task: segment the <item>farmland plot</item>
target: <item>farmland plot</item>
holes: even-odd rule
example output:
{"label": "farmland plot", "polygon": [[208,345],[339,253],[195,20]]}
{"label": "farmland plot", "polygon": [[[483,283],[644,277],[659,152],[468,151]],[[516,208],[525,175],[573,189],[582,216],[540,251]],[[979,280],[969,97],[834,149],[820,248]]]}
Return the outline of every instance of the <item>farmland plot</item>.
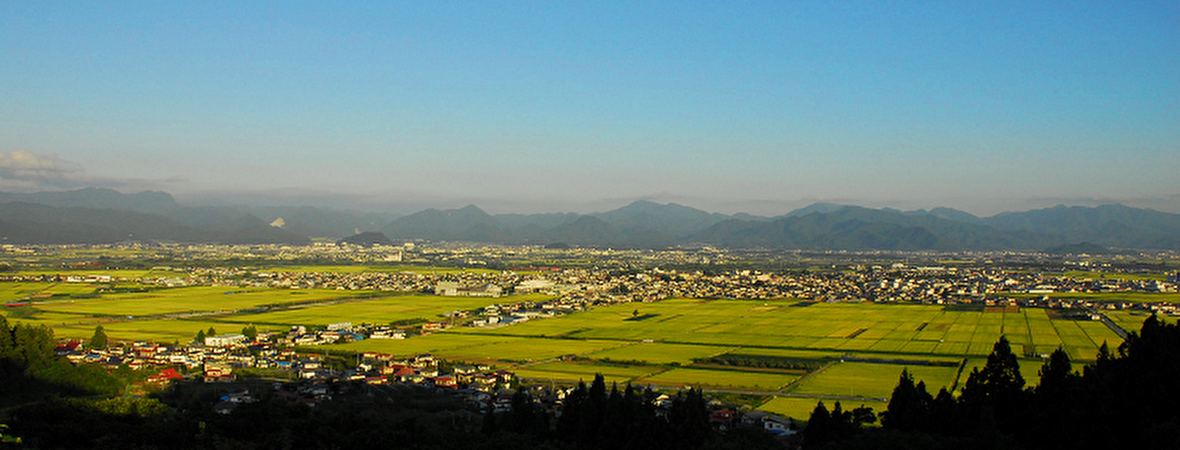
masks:
{"label": "farmland plot", "polygon": [[772,413],[798,421],[807,421],[819,402],[822,401],[828,410],[834,409],[836,402],[840,402],[842,408],[846,411],[863,406],[872,408],[877,413],[884,411],[887,407],[888,402],[872,401],[858,401],[827,398],[827,399],[787,397],[775,397],[755,409]]}
{"label": "farmland plot", "polygon": [[724,370],[677,368],[655,375],[640,379],[637,384],[648,384],[672,386],[690,385],[696,387],[728,388],[737,389],[770,390],[781,389],[800,377],[796,375],[760,372],[749,372],[734,370]]}
{"label": "farmland plot", "polygon": [[872,398],[888,398],[898,383],[902,371],[907,369],[916,381],[925,381],[931,393],[936,393],[940,387],[950,388],[958,371],[958,366],[909,366],[853,362],[845,362],[836,364],[817,374],[811,376],[793,388],[791,392],[805,394],[822,394]]}

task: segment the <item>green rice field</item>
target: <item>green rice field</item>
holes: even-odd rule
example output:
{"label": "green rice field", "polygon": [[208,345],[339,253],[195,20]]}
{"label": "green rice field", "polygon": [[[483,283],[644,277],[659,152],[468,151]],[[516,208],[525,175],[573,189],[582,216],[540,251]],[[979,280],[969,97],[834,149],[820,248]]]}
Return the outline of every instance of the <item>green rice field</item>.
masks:
{"label": "green rice field", "polygon": [[[1144,311],[1114,310],[1116,311],[1105,311],[1104,314],[1123,329],[1129,332],[1134,331],[1136,332],[1140,330],[1144,321],[1151,315]],[[1171,322],[1177,321],[1176,317],[1162,316]],[[1113,341],[1109,343],[1112,350],[1117,346]]]}
{"label": "green rice field", "polygon": [[555,362],[516,368],[515,372],[517,376],[539,382],[547,381],[571,383],[582,381],[588,383],[593,380],[596,374],[602,374],[607,383],[618,383],[622,385],[665,370],[664,368],[656,366],[627,366],[588,364],[561,362]]}
{"label": "green rice field", "polygon": [[[233,320],[240,322],[321,326],[337,322],[371,323],[378,324],[405,320],[422,319],[429,321],[443,320],[442,314],[449,311],[477,309],[504,301],[500,299],[471,297],[445,297],[429,295],[400,295],[376,299],[327,305],[320,305],[263,313],[237,315]],[[346,292],[365,292],[363,291],[328,291],[333,293]]]}
{"label": "green rice field", "polygon": [[875,412],[882,412],[887,408],[888,402],[843,400],[827,398],[775,397],[761,405],[756,409],[791,418],[798,421],[807,421],[819,401],[823,401],[824,405],[829,411],[834,408],[836,402],[840,402],[842,408],[846,411],[862,406],[872,407]]}
{"label": "green rice field", "polygon": [[1154,274],[1137,274],[1113,272],[1079,271],[1069,271],[1059,274],[1044,274],[1047,276],[1061,276],[1078,279],[1087,279],[1091,280],[1102,279],[1111,279],[1135,281],[1142,280],[1154,280],[1163,281],[1166,279],[1166,275],[1162,273]]}
{"label": "green rice field", "polygon": [[34,306],[40,310],[104,316],[147,316],[182,313],[239,310],[267,305],[372,295],[362,291],[343,291],[323,289],[298,290],[254,289],[215,287],[183,287],[151,290],[147,292],[104,294],[96,298],[74,298],[52,299],[36,302]]}
{"label": "green rice field", "polygon": [[601,340],[534,339],[517,339],[512,341],[500,342],[454,349],[438,352],[442,356],[454,359],[470,360],[479,359],[485,359],[519,363],[546,360],[570,355],[583,356],[600,351],[618,347],[623,344],[617,341]]}
{"label": "green rice field", "polygon": [[26,301],[28,296],[34,295],[47,289],[54,284],[50,283],[15,282],[10,283],[0,283],[0,299],[3,303],[21,301]]}
{"label": "green rice field", "polygon": [[691,364],[696,359],[712,357],[732,351],[735,347],[723,347],[700,345],[668,344],[657,343],[642,343],[633,345],[628,345],[594,353],[590,356],[595,359],[615,361],[641,361],[654,364],[667,364],[676,363],[684,365]]}
{"label": "green rice field", "polygon": [[853,362],[844,362],[835,364],[818,373],[813,374],[796,385],[790,392],[800,394],[822,394],[887,399],[898,382],[902,371],[907,370],[916,382],[924,380],[930,393],[936,394],[940,388],[945,387],[949,390],[953,390],[952,385],[959,370],[959,366],[932,366],[885,364]]}
{"label": "green rice field", "polygon": [[[246,325],[206,320],[162,319],[158,320],[128,321],[104,323],[98,322],[84,325],[58,326],[54,327],[55,336],[61,337],[80,338],[84,339],[92,336],[96,325],[102,325],[107,334],[122,340],[143,340],[161,342],[173,342],[186,343],[192,340],[199,331],[206,330],[213,328],[219,333],[236,333],[241,331]],[[256,325],[258,331],[282,331],[286,328],[262,325]]]}
{"label": "green rice field", "polygon": [[[469,329],[457,331],[462,333],[508,335],[522,337],[560,337],[652,342],[713,347],[741,347],[744,354],[758,348],[853,354],[891,355],[901,360],[935,356],[941,360],[987,355],[1000,335],[1008,336],[1017,354],[1037,357],[1063,345],[1071,356],[1080,360],[1092,360],[1103,340],[1116,345],[1120,341],[1115,334],[1098,322],[1051,319],[1044,309],[1023,309],[1018,312],[988,312],[950,309],[936,306],[823,303],[804,306],[791,301],[761,302],[730,300],[686,300],[680,299],[640,305],[640,315],[633,314],[634,304],[606,307],[558,318],[536,321],[493,330]],[[652,356],[653,360],[665,361],[677,358]],[[632,355],[622,360],[642,360],[641,356]]]}
{"label": "green rice field", "polygon": [[[1045,361],[1041,359],[1018,358],[1018,362],[1021,374],[1025,381],[1025,387],[1036,387],[1039,383],[1039,372]],[[957,387],[956,392],[961,391],[963,384],[974,368],[982,369],[986,363],[986,358],[972,358],[966,360],[959,385]],[[1084,363],[1073,362],[1072,366],[1075,371],[1080,371],[1084,367]]]}
{"label": "green rice field", "polygon": [[668,386],[675,386],[686,385],[696,387],[747,389],[769,391],[778,391],[800,377],[788,374],[731,370],[676,368],[671,370],[641,379],[639,384],[648,384]]}
{"label": "green rice field", "polygon": [[[927,384],[932,393],[943,387],[961,386],[973,366],[980,366],[999,336],[1006,336],[1019,357],[1026,380],[1033,384],[1043,356],[1062,346],[1078,364],[1093,360],[1103,341],[1115,349],[1122,340],[1101,321],[1075,320],[1052,311],[1034,308],[987,311],[975,308],[904,304],[820,303],[793,301],[671,299],[658,302],[622,304],[495,328],[458,327],[402,340],[370,340],[309,348],[327,353],[376,351],[402,356],[428,352],[451,361],[481,362],[514,369],[524,378],[570,383],[603,373],[608,381],[663,386],[690,386],[822,397],[841,396],[871,399],[888,398],[903,367]],[[306,290],[191,287],[97,295],[96,286],[64,283],[2,283],[0,296],[10,301],[33,296],[33,305],[0,309],[11,320],[52,326],[58,336],[85,338],[101,323],[113,339],[188,342],[200,329],[234,333],[250,323],[262,330],[284,330],[293,325],[322,326],[335,322],[374,323],[441,321],[448,311],[472,311],[493,304],[547,300],[543,294],[492,299],[408,294],[373,297],[373,291]],[[764,404],[761,409],[791,415],[814,408],[815,399],[778,397]],[[1124,329],[1136,330],[1146,316],[1111,310],[1107,315]],[[740,366],[725,366],[704,360],[726,354],[741,355]],[[266,305],[293,305],[290,309],[244,311]],[[823,370],[805,375],[806,371],[827,363]],[[960,378],[958,363],[966,360],[966,368]]]}
{"label": "green rice field", "polygon": [[516,342],[517,339],[510,338],[474,336],[452,333],[438,333],[428,335],[396,340],[384,339],[370,339],[346,344],[315,347],[310,349],[330,351],[365,352],[371,351],[403,356],[407,356],[425,353],[430,353],[445,357],[455,350],[480,345],[491,345],[504,342]]}
{"label": "green rice field", "polygon": [[1073,299],[1097,302],[1123,302],[1146,303],[1162,302],[1167,303],[1180,303],[1180,293],[1158,293],[1136,292],[1104,292],[1100,293],[1061,293],[1039,294],[1004,294],[1010,297],[1038,297],[1047,296],[1058,299]]}

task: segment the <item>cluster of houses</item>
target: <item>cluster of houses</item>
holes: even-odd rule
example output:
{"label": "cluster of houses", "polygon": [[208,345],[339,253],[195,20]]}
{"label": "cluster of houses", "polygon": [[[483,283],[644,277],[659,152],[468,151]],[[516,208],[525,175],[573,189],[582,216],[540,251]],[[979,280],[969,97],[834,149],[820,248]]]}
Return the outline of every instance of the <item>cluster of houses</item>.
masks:
{"label": "cluster of houses", "polygon": [[350,322],[329,323],[326,328],[310,329],[304,326],[292,326],[287,333],[277,339],[278,343],[287,346],[310,346],[361,341],[365,339],[405,339],[408,335],[407,330],[389,325],[357,324]]}
{"label": "cluster of houses", "polygon": [[439,388],[466,389],[482,392],[492,392],[497,388],[509,385],[515,381],[515,374],[505,370],[494,370],[488,365],[442,365],[432,354],[422,354],[407,358],[397,358],[393,355],[376,352],[366,352],[359,356],[359,362],[355,367],[342,373],[339,379],[349,381],[362,381],[367,384],[376,385],[399,383]]}
{"label": "cluster of houses", "polygon": [[[325,328],[310,328],[303,326],[292,326],[287,332],[275,341],[285,346],[313,346],[360,341],[366,339],[404,339],[416,334],[427,334],[444,330],[457,326],[482,327],[499,327],[521,323],[540,318],[547,318],[577,310],[582,310],[582,306],[574,306],[555,301],[538,303],[526,302],[511,304],[493,304],[477,310],[467,311],[457,310],[444,313],[441,320],[431,321],[398,327],[378,324],[342,322],[328,324]],[[242,335],[232,334],[206,338],[206,345],[229,345],[245,339]]]}
{"label": "cluster of houses", "polygon": [[[356,389],[368,389],[397,384],[433,389],[440,393],[449,393],[460,399],[471,409],[486,414],[510,414],[513,410],[513,397],[519,389],[527,390],[536,408],[555,418],[561,418],[564,401],[577,388],[566,386],[549,386],[543,385],[521,386],[516,383],[512,372],[492,371],[487,366],[455,366],[446,371],[441,370],[438,360],[427,354],[400,359],[387,354],[368,352],[361,356],[361,362],[355,369],[349,370],[330,380],[310,379],[287,383],[275,383],[273,396],[278,399],[310,406],[333,399],[333,395],[349,392]],[[775,435],[788,438],[797,434],[796,424],[791,419],[764,411],[741,411],[714,400],[708,404],[710,426],[722,432],[735,428],[760,429]],[[249,390],[233,384],[220,397],[212,409],[219,414],[231,414],[238,406],[258,401]],[[650,393],[647,399],[657,417],[669,418],[678,394]],[[183,377],[173,369],[166,369],[158,376],[164,383]]]}
{"label": "cluster of houses", "polygon": [[[290,401],[311,405],[332,399],[330,385],[337,383],[383,386],[394,384],[419,387],[451,392],[479,411],[501,413],[510,412],[513,388],[519,388],[519,381],[513,372],[495,369],[486,365],[455,365],[446,363],[429,354],[400,357],[380,352],[366,352],[356,356],[356,365],[346,370],[330,370],[318,355],[306,354],[268,342],[250,341],[238,333],[206,337],[206,342],[182,346],[169,346],[141,341],[122,346],[88,349],[79,341],[64,342],[57,347],[58,354],[75,363],[94,363],[114,369],[123,366],[138,370],[161,369],[146,378],[149,385],[164,385],[179,380],[201,380],[207,383],[224,383],[238,381],[237,370],[248,368],[274,368],[289,371],[297,382],[276,384],[276,395]],[[794,427],[789,419],[758,411],[743,414],[715,405],[711,410],[711,424],[722,430],[735,426],[754,426],[778,434],[794,434]],[[537,385],[527,388],[540,408],[559,418],[563,399],[575,388]],[[255,397],[247,390],[232,388],[215,404],[214,411],[230,415],[239,405],[255,401]],[[666,414],[672,408],[673,396],[659,393],[650,399],[657,414]],[[332,327],[337,329],[348,328],[350,324],[342,323]]]}
{"label": "cluster of houses", "polygon": [[89,363],[111,368],[127,367],[134,370],[145,370],[158,367],[165,368],[147,379],[149,383],[165,384],[170,381],[182,378],[200,378],[207,382],[223,382],[236,381],[235,370],[246,368],[273,369],[287,369],[302,374],[310,372],[326,377],[332,375],[326,371],[316,371],[321,364],[316,355],[299,354],[293,349],[281,348],[270,342],[247,342],[242,335],[221,335],[206,338],[206,343],[194,343],[187,345],[168,345],[139,341],[126,345],[101,348],[86,348],[82,342],[76,341],[63,342],[57,346],[56,354],[76,364]]}
{"label": "cluster of houses", "polygon": [[[1111,274],[1102,278],[1044,275],[1016,264],[1004,270],[982,254],[960,255],[981,262],[974,266],[912,266],[902,264],[832,266],[834,270],[773,273],[750,270],[709,271],[705,270],[619,269],[618,264],[640,263],[647,267],[662,263],[674,265],[704,257],[723,260],[726,252],[710,248],[667,251],[635,251],[572,249],[559,251],[531,247],[471,246],[437,243],[428,248],[416,248],[410,244],[389,249],[435,259],[449,257],[490,260],[536,256],[559,262],[566,258],[605,258],[600,266],[544,270],[523,267],[520,271],[438,273],[417,271],[344,273],[332,270],[321,272],[268,270],[240,267],[162,267],[143,279],[117,280],[104,275],[39,275],[43,281],[90,283],[116,281],[135,281],[147,285],[207,285],[232,287],[315,288],[433,293],[442,296],[506,297],[516,293],[541,293],[555,297],[547,308],[573,310],[583,305],[658,300],[666,298],[744,298],[755,299],[796,298],[823,301],[857,301],[934,303],[975,303],[1010,294],[1055,294],[1117,292],[1178,292],[1177,273],[1171,272],[1164,278],[1121,276],[1110,267],[1095,267],[1067,261],[1060,270],[1106,270]],[[367,253],[375,250],[330,245],[292,246],[178,246],[171,250],[198,259],[249,255],[276,258],[301,258],[310,255],[347,260],[357,252]],[[31,275],[0,275],[0,280],[31,281]],[[994,255],[1019,262],[1019,255]],[[1026,256],[1036,263],[1036,255]],[[499,324],[491,319],[485,325]]]}
{"label": "cluster of houses", "polygon": [[[367,352],[358,356],[357,366],[347,370],[329,370],[319,355],[303,353],[268,341],[249,341],[240,333],[205,337],[205,342],[174,346],[140,341],[127,345],[102,348],[86,348],[81,341],[62,342],[57,348],[57,354],[76,364],[91,363],[111,368],[126,367],[136,370],[164,367],[162,371],[149,377],[148,382],[164,384],[175,379],[200,377],[206,382],[231,382],[237,379],[235,371],[242,369],[278,369],[287,371],[295,378],[306,380],[362,381],[369,384],[407,383],[431,387],[468,388],[486,392],[513,382],[513,373],[502,370],[493,370],[487,365],[458,365],[441,368],[438,360],[429,354],[399,359],[390,354]],[[341,323],[323,332],[349,333],[350,324]],[[302,326],[283,338],[290,340],[292,335],[306,336]]]}
{"label": "cluster of houses", "polygon": [[278,339],[278,343],[288,346],[307,346],[359,341],[365,339],[370,326],[366,325],[353,326],[351,322],[330,323],[327,328],[317,329],[309,329],[304,326],[292,326],[286,334]]}

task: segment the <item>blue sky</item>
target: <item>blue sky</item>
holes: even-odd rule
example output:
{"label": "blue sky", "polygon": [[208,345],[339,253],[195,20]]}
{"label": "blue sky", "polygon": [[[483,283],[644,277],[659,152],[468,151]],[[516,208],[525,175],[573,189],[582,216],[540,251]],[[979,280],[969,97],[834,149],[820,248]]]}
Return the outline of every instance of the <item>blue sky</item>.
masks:
{"label": "blue sky", "polygon": [[908,209],[950,206],[983,215],[1055,205],[1119,202],[1180,213],[1180,4],[1173,2],[940,2],[542,2],[379,2],[357,5],[287,2],[2,2],[0,11],[0,190],[42,190],[94,185],[132,191],[154,188],[194,201],[223,198],[319,203],[374,209],[460,206],[472,202],[494,212],[587,211],[615,208],[638,198],[676,202],[712,211],[776,215],[818,200]]}

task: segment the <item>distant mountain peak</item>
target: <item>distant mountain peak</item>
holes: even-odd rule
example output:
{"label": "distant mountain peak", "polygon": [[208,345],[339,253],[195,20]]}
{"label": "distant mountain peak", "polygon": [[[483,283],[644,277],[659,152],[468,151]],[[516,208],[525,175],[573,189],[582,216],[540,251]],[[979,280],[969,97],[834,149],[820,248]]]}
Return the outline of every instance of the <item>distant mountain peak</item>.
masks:
{"label": "distant mountain peak", "polygon": [[469,216],[486,217],[492,217],[480,208],[472,204],[469,204],[461,208],[450,210],[442,211],[448,215],[452,215],[456,214]]}
{"label": "distant mountain peak", "polygon": [[650,200],[644,199],[636,200],[626,206],[635,206],[650,205],[663,206],[656,202]]}
{"label": "distant mountain peak", "polygon": [[482,209],[473,204],[469,204],[457,210],[460,210],[458,211],[480,212],[484,212]]}
{"label": "distant mountain peak", "polygon": [[270,224],[256,216],[252,214],[245,214],[234,221],[234,227],[239,230],[244,229],[263,227],[266,226],[270,226]]}
{"label": "distant mountain peak", "polygon": [[145,191],[129,194],[124,194],[109,188],[86,187],[81,189],[62,191],[47,191],[31,193],[6,193],[0,192],[0,202],[20,201],[58,207],[80,207],[85,208],[127,210],[150,213],[163,213],[179,207],[172,196],[166,192],[152,191]]}
{"label": "distant mountain peak", "polygon": [[395,244],[384,234],[380,232],[365,231],[342,239],[337,242],[338,245],[343,244],[349,244],[370,247],[374,245],[382,245],[391,246]]}
{"label": "distant mountain peak", "polygon": [[789,212],[782,217],[795,217],[807,215],[813,213],[831,213],[847,207],[849,205],[844,205],[826,202],[817,202],[810,205]]}

